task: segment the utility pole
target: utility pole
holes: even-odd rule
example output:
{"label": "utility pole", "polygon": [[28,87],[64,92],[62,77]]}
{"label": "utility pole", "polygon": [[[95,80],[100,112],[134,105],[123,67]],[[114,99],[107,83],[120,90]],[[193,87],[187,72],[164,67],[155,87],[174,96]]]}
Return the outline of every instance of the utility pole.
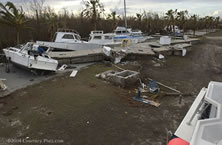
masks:
{"label": "utility pole", "polygon": [[124,0],[124,8],[125,20],[125,26],[127,29],[127,23],[126,10],[126,0]]}

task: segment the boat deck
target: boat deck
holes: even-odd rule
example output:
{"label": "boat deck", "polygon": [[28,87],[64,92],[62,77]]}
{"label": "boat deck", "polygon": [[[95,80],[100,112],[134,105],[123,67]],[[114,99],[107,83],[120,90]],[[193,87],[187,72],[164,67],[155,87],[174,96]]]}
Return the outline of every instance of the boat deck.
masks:
{"label": "boat deck", "polygon": [[59,64],[73,64],[78,63],[93,62],[100,61],[104,59],[104,56],[102,52],[102,48],[97,48],[99,49],[95,49],[79,50],[75,51],[59,52],[49,52],[49,56],[58,60]]}
{"label": "boat deck", "polygon": [[[207,89],[203,88],[197,97],[180,125],[174,134],[190,143],[190,145],[215,145],[219,144],[221,145],[222,141],[221,135],[222,133],[222,107],[221,109],[222,101],[222,95],[221,97],[222,91],[222,83],[214,82],[210,82]],[[203,101],[207,102],[211,105],[211,109],[209,113],[209,118],[203,119],[199,119],[200,115],[201,115],[199,109],[204,109]]]}

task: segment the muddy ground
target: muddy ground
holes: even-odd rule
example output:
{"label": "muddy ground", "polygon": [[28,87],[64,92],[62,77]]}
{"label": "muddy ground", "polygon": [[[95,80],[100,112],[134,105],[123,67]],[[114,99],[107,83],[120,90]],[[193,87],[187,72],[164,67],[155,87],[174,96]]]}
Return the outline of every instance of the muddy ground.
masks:
{"label": "muddy ground", "polygon": [[[155,62],[149,60],[139,61],[138,64],[119,65],[120,67],[127,68],[134,70],[140,70],[143,81],[149,77],[183,92],[184,93],[191,93],[194,95],[183,97],[182,104],[179,104],[179,98],[176,96],[161,96],[156,99],[161,104],[159,108],[138,103],[131,99],[135,94],[134,88],[130,89],[123,89],[96,78],[95,74],[114,68],[103,64],[96,64],[80,71],[75,78],[70,78],[68,73],[63,76],[54,78],[36,85],[17,91],[6,98],[0,100],[0,145],[16,144],[29,144],[34,145],[43,144],[82,145],[166,145],[166,130],[175,131],[198,93],[202,87],[206,87],[210,81],[222,81],[221,57],[222,51],[222,42],[219,40],[212,40],[202,39],[201,43],[193,46],[191,51],[185,57],[173,56],[167,57],[165,62],[161,62],[160,68]],[[222,31],[215,33],[209,35],[213,36],[222,36]],[[169,92],[173,92],[162,87],[162,91]]]}

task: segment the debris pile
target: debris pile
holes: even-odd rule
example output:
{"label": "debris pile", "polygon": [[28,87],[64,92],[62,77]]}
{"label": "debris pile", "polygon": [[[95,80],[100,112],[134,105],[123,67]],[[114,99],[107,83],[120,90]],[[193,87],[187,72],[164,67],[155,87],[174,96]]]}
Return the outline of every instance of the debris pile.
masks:
{"label": "debris pile", "polygon": [[134,100],[147,104],[157,107],[161,106],[160,105],[160,103],[154,101],[149,99],[149,97],[145,96],[141,96],[141,92],[140,89],[138,89],[137,94],[137,95],[133,97]]}
{"label": "debris pile", "polygon": [[110,82],[115,85],[117,85],[124,88],[129,87],[136,84],[138,82],[139,76],[139,72],[127,70],[122,70],[124,71],[118,72],[113,70],[109,70],[109,71],[104,72],[100,74],[97,74],[96,77],[99,78],[103,79]]}

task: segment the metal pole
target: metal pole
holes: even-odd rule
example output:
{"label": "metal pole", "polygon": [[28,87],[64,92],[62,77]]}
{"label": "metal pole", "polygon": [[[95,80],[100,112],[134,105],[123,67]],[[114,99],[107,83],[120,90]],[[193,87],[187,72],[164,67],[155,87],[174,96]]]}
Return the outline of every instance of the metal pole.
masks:
{"label": "metal pole", "polygon": [[125,26],[127,29],[127,24],[126,11],[126,0],[124,0],[124,7],[125,19]]}

